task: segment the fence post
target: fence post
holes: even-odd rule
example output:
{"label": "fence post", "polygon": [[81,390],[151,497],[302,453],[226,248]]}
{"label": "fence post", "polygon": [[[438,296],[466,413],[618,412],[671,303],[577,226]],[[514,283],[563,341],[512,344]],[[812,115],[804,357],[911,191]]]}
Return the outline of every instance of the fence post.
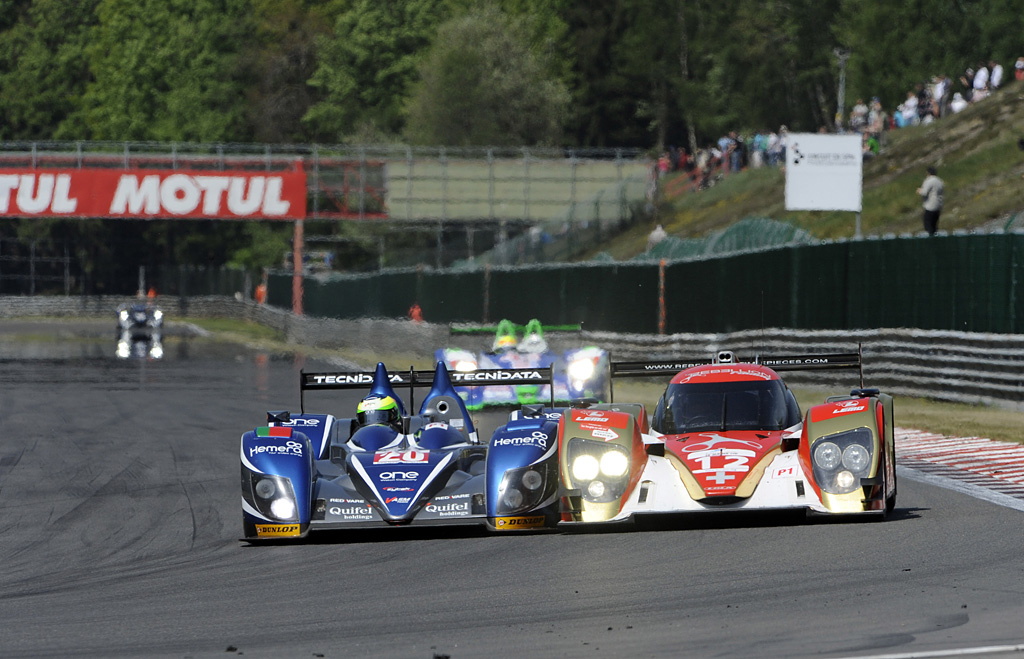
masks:
{"label": "fence post", "polygon": [[303,296],[304,292],[303,287],[303,244],[304,222],[301,218],[295,221],[293,243],[293,260],[292,311],[297,315],[303,315]]}
{"label": "fence post", "polygon": [[406,184],[406,220],[412,219],[412,193],[414,161],[411,147],[406,146],[407,179]]}
{"label": "fence post", "polygon": [[529,171],[530,165],[530,157],[529,150],[525,147],[522,148],[524,162],[523,189],[524,215],[524,220],[529,221],[530,217],[530,175]]}
{"label": "fence post", "polygon": [[488,179],[488,186],[489,220],[493,221],[495,217],[495,188],[494,165],[494,160],[493,149],[488,148],[487,152],[488,170],[489,174]]}
{"label": "fence post", "polygon": [[658,302],[659,306],[658,321],[658,335],[664,335],[666,328],[666,310],[665,287],[665,277],[666,259],[662,258],[659,263],[659,285]]}
{"label": "fence post", "polygon": [[448,176],[446,149],[441,146],[439,156],[442,168],[442,204],[441,219],[443,220],[447,219],[447,198]]}
{"label": "fence post", "polygon": [[489,321],[489,293],[491,270],[491,266],[489,263],[485,265],[484,272],[483,301],[483,312],[482,323],[487,324]]}
{"label": "fence post", "polygon": [[358,188],[359,218],[361,220],[365,219],[365,191],[367,175],[366,151],[364,146],[359,146],[359,165]]}
{"label": "fence post", "polygon": [[576,196],[576,191],[577,171],[578,161],[575,149],[570,152],[571,179],[570,190],[570,197],[568,221],[573,222],[575,218]]}

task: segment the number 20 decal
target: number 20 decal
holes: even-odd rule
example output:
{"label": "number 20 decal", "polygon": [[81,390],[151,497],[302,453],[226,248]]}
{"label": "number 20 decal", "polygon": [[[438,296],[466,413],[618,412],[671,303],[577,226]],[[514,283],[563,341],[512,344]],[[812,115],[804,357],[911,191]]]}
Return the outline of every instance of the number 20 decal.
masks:
{"label": "number 20 decal", "polygon": [[387,450],[379,451],[374,454],[374,464],[422,463],[428,462],[429,451],[411,449],[406,451],[396,450]]}

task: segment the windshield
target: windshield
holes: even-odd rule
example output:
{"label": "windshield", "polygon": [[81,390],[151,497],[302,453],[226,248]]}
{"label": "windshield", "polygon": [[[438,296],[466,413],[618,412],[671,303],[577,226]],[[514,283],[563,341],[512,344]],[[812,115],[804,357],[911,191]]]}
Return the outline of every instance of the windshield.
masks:
{"label": "windshield", "polygon": [[679,434],[704,431],[755,430],[781,430],[797,423],[801,415],[794,400],[790,401],[786,388],[780,380],[712,383],[670,384],[658,405],[652,425],[658,431],[664,434]]}

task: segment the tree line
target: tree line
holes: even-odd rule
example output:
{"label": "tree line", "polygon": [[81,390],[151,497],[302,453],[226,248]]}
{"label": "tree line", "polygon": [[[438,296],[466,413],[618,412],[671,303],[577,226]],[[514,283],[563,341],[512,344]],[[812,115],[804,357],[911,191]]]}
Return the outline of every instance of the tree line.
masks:
{"label": "tree line", "polygon": [[[1024,0],[603,0],[55,0],[0,0],[0,137],[1,141],[62,140],[306,143],[399,143],[441,145],[532,145],[664,148],[705,146],[730,130],[766,130],[785,124],[792,131],[814,131],[833,124],[839,93],[838,51],[847,52],[845,110],[858,98],[880,97],[887,109],[896,106],[915,85],[941,72],[955,78],[968,65],[994,58],[1008,65],[1024,52]],[[186,241],[161,229],[162,257],[192,259],[178,244]],[[217,225],[226,242],[256,239],[256,230]],[[220,258],[221,247],[209,244],[205,258]],[[64,233],[96,233],[82,226]]]}
{"label": "tree line", "polygon": [[847,98],[879,96],[888,108],[903,100],[907,91],[936,73],[959,74],[966,65],[995,58],[1008,64],[1024,53],[1024,0],[761,0],[197,0],[0,0],[0,140],[128,140],[295,143],[401,142],[450,145],[685,146],[691,130],[701,143],[717,139],[724,131],[789,126],[791,130],[815,130],[830,123],[836,110],[839,70],[835,49],[849,50]]}

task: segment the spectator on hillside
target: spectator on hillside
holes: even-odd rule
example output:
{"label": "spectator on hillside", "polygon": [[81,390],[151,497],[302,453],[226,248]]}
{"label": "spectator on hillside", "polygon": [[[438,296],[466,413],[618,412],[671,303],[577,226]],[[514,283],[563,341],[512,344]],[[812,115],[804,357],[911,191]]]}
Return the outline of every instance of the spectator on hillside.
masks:
{"label": "spectator on hillside", "polygon": [[951,88],[951,82],[948,76],[944,75],[938,75],[933,79],[932,96],[934,105],[933,110],[935,118],[945,117],[948,112]]}
{"label": "spectator on hillside", "polygon": [[667,152],[663,152],[658,160],[657,165],[658,174],[659,178],[663,178],[670,169],[671,165],[669,154]]}
{"label": "spectator on hillside", "polygon": [[934,109],[934,106],[931,86],[918,83],[915,88],[915,93],[917,100],[917,112],[919,123],[924,124],[930,123],[937,115]]}
{"label": "spectator on hillside", "polygon": [[866,132],[862,134],[862,151],[864,159],[868,159],[873,157],[878,154],[880,149],[878,141],[872,134]]}
{"label": "spectator on hillside", "polygon": [[968,67],[960,78],[960,82],[963,88],[962,95],[967,102],[971,102],[974,88],[973,81],[975,76],[975,72],[973,68]]}
{"label": "spectator on hillside", "polygon": [[1002,65],[994,60],[990,60],[989,64],[990,70],[989,89],[993,91],[997,90],[1001,85],[1003,80],[1004,72]]}
{"label": "spectator on hillside", "polygon": [[954,115],[964,110],[968,105],[967,101],[959,91],[953,94],[953,99],[950,104],[950,110]]}
{"label": "spectator on hillside", "polygon": [[754,135],[751,142],[750,157],[751,166],[755,168],[759,168],[765,165],[767,161],[767,136],[761,131],[757,131]]}
{"label": "spectator on hillside", "polygon": [[976,102],[982,100],[988,95],[989,89],[989,72],[983,62],[975,73],[972,84],[973,90],[971,102]]}
{"label": "spectator on hillside", "polygon": [[730,171],[737,172],[741,169],[743,159],[744,145],[742,139],[735,130],[729,133],[729,138],[731,142],[731,146],[728,152]]}
{"label": "spectator on hillside", "polygon": [[775,166],[779,165],[780,161],[781,147],[779,135],[773,131],[767,136],[767,148],[768,164],[771,166]]}
{"label": "spectator on hillside", "polygon": [[657,224],[654,230],[649,235],[647,246],[647,251],[649,251],[656,245],[667,237],[667,233],[661,224]]}
{"label": "spectator on hillside", "polygon": [[1014,75],[1016,80],[1019,81],[1024,80],[1024,57],[1019,57],[1015,64],[1015,70]]}
{"label": "spectator on hillside", "polygon": [[935,167],[931,166],[926,169],[928,175],[916,193],[922,197],[923,217],[924,230],[930,235],[935,234],[943,205],[944,183],[937,175]]}
{"label": "spectator on hillside", "polygon": [[862,99],[858,98],[856,103],[853,107],[850,114],[850,128],[855,132],[860,133],[865,131],[868,123],[868,108],[865,104]]}
{"label": "spectator on hillside", "polygon": [[906,100],[899,107],[903,122],[902,126],[912,126],[919,124],[918,107],[918,99],[916,95],[913,91],[908,91]]}
{"label": "spectator on hillside", "polygon": [[879,97],[873,97],[868,117],[868,127],[867,131],[881,141],[883,131],[885,130],[888,122],[888,116],[882,107]]}

